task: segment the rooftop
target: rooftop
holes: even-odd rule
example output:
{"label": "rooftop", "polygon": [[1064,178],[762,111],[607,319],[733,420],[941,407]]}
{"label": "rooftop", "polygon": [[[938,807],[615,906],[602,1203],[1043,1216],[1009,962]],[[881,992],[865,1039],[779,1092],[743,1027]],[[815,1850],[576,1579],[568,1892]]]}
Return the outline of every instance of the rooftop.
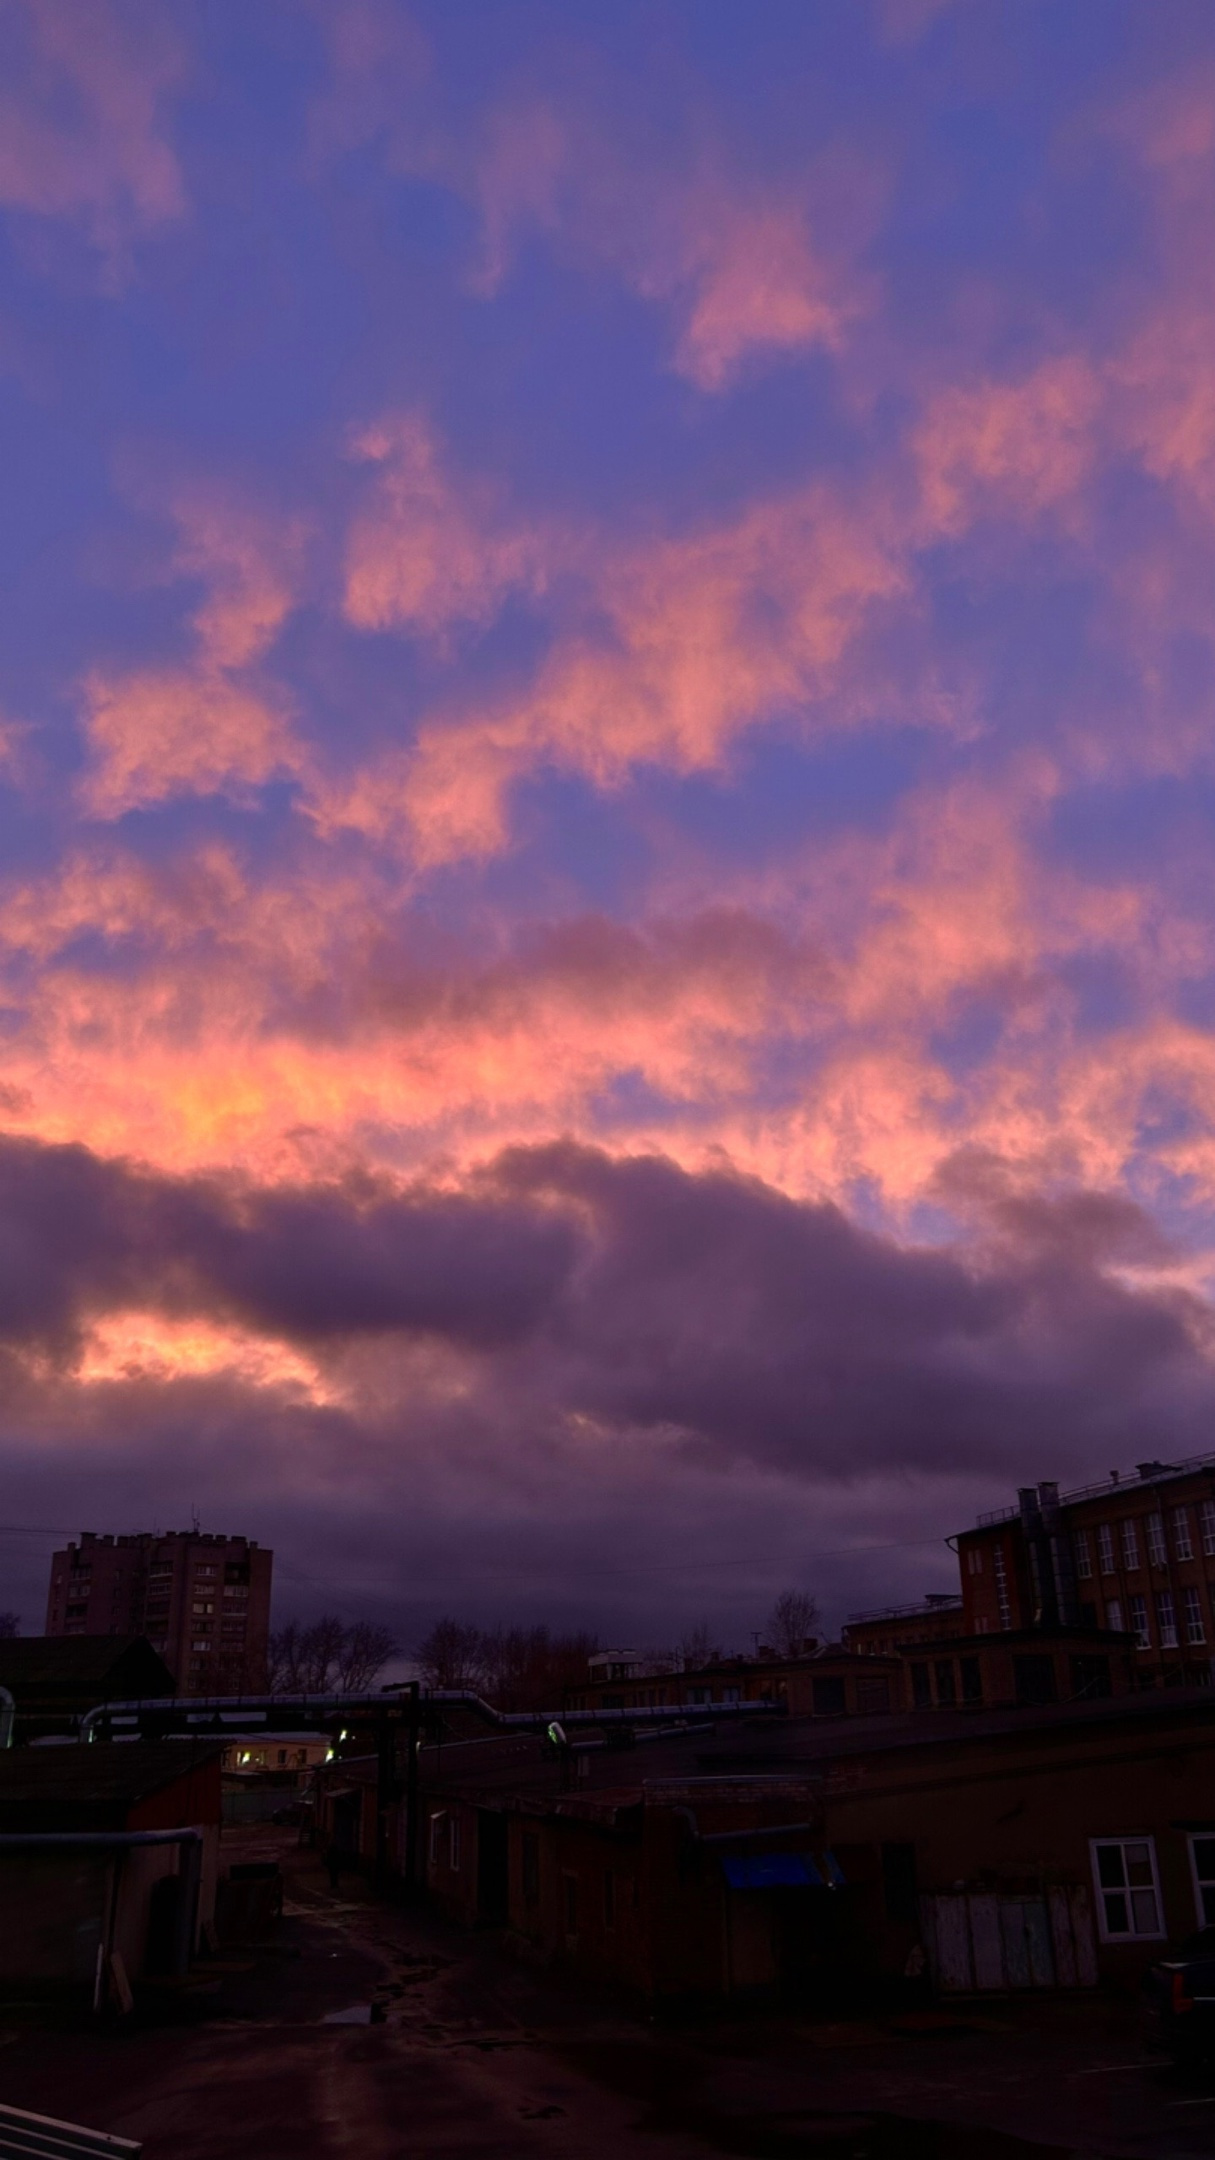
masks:
{"label": "rooftop", "polygon": [[[1111,1471],[1107,1478],[1059,1493],[1059,1505],[1070,1505],[1087,1499],[1108,1496],[1190,1475],[1204,1469],[1215,1471],[1215,1452],[1209,1452],[1174,1463],[1146,1461],[1136,1465],[1133,1472]],[[976,1527],[983,1528],[1019,1519],[1020,1507],[1016,1505],[980,1514],[976,1519]]]}
{"label": "rooftop", "polygon": [[140,1685],[157,1671],[165,1676],[166,1692],[175,1692],[170,1674],[145,1637],[137,1635],[83,1635],[71,1637],[39,1636],[0,1639],[0,1684],[18,1696],[40,1690],[63,1693],[93,1689],[101,1693],[113,1678],[124,1698],[133,1691],[124,1682],[128,1672]]}
{"label": "rooftop", "polygon": [[132,1807],[213,1759],[221,1751],[217,1742],[184,1740],[152,1743],[86,1744],[16,1747],[0,1752],[0,1831],[121,1827]]}

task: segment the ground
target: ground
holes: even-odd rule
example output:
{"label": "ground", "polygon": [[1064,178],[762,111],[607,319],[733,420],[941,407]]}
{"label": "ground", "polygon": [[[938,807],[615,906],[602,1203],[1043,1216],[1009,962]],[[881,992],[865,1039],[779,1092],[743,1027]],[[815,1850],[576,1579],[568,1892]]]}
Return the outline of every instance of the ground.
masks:
{"label": "ground", "polygon": [[[146,2160],[443,2160],[456,2155],[475,2160],[705,2160],[721,2154],[770,2160],[1061,2160],[1080,2153],[1110,2160],[1196,2160],[1215,2151],[1215,2080],[1184,2082],[1143,2052],[1134,2005],[1060,1998],[988,2005],[979,2017],[908,2032],[875,2022],[729,2016],[670,2028],[509,1958],[495,1940],[372,1901],[360,1883],[332,1895],[317,1863],[281,1832],[266,1832],[260,1850],[279,1854],[288,1873],[288,1912],[269,1951],[225,1957],[208,1993],[165,1992],[151,2012],[113,2031],[49,2025],[30,2011],[0,2011],[0,2099],[145,2141]],[[376,2022],[326,2023],[346,2010],[365,2021],[369,2007]]]}

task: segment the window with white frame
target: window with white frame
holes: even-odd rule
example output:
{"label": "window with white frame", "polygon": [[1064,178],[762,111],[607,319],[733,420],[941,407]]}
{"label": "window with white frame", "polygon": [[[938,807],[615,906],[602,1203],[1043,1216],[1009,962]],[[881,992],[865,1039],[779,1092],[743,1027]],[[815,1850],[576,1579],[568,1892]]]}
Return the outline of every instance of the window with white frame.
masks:
{"label": "window with white frame", "polygon": [[1090,1580],[1092,1575],[1092,1565],[1088,1536],[1083,1532],[1077,1532],[1073,1539],[1076,1574],[1079,1580]]}
{"label": "window with white frame", "polygon": [[1205,1643],[1205,1625],[1200,1592],[1196,1586],[1187,1586],[1183,1592],[1183,1600],[1187,1643],[1194,1645],[1199,1645]]}
{"label": "window with white frame", "polygon": [[981,1548],[969,1548],[967,1552],[967,1572],[973,1576],[983,1573],[983,1557]]}
{"label": "window with white frame", "polygon": [[1197,1919],[1200,1926],[1215,1926],[1215,1836],[1191,1834],[1188,1840],[1195,1897]]}
{"label": "window with white frame", "polygon": [[1172,1510],[1172,1521],[1174,1552],[1177,1561],[1189,1561],[1193,1556],[1193,1551],[1188,1510],[1184,1507],[1177,1507]]}
{"label": "window with white frame", "polygon": [[1124,1630],[1124,1618],[1121,1600],[1116,1598],[1108,1598],[1106,1602],[1106,1624],[1109,1629],[1120,1632]]}
{"label": "window with white frame", "polygon": [[1169,1590],[1158,1591],[1155,1598],[1157,1623],[1160,1644],[1162,1648],[1177,1648],[1178,1640],[1175,1607],[1173,1593]]}
{"label": "window with white frame", "polygon": [[1167,1564],[1167,1555],[1163,1517],[1159,1512],[1148,1515],[1146,1523],[1147,1542],[1150,1565],[1163,1566]]}
{"label": "window with white frame", "polygon": [[1124,1566],[1129,1570],[1137,1570],[1140,1564],[1137,1525],[1134,1519],[1128,1518],[1121,1523],[1121,1537]]}
{"label": "window with white frame", "polygon": [[1129,1625],[1135,1636],[1137,1649],[1144,1650],[1151,1647],[1151,1642],[1146,1598],[1140,1595],[1132,1595],[1129,1599]]}
{"label": "window with white frame", "polygon": [[1154,1840],[1149,1837],[1129,1838],[1101,1838],[1090,1840],[1100,1937],[1107,1942],[1162,1938],[1164,1934]]}
{"label": "window with white frame", "polygon": [[447,1817],[445,1811],[431,1812],[429,1819],[429,1862],[432,1867],[436,1866],[440,1855],[443,1832]]}
{"label": "window with white frame", "polygon": [[1100,1569],[1103,1574],[1115,1573],[1115,1562],[1113,1532],[1109,1524],[1103,1524],[1098,1527],[1098,1548]]}
{"label": "window with white frame", "polygon": [[1201,1502],[1200,1511],[1203,1551],[1206,1556],[1215,1556],[1215,1501],[1208,1500]]}

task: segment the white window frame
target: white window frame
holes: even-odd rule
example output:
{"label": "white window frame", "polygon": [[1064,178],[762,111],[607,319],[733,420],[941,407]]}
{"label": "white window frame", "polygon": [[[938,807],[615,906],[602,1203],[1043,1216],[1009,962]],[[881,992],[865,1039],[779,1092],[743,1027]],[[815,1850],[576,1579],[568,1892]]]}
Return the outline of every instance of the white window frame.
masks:
{"label": "white window frame", "polygon": [[[1205,1621],[1200,1590],[1196,1585],[1187,1585],[1182,1590],[1185,1621],[1186,1641],[1188,1646],[1204,1645],[1206,1641]],[[1197,1633],[1193,1632],[1193,1624],[1197,1621]]]}
{"label": "white window frame", "polygon": [[1203,1554],[1207,1557],[1215,1556],[1215,1500],[1204,1500],[1200,1505],[1200,1519],[1202,1534]]}
{"label": "white window frame", "polygon": [[1086,1581],[1091,1580],[1093,1572],[1089,1540],[1086,1532],[1081,1531],[1074,1533],[1074,1554],[1077,1579]]}
{"label": "white window frame", "polygon": [[[1128,1595],[1128,1617],[1131,1632],[1136,1636],[1136,1652],[1151,1651],[1152,1645],[1150,1614],[1146,1596],[1138,1592]],[[1140,1610],[1141,1618],[1136,1618],[1136,1608]]]}
{"label": "white window frame", "polygon": [[1155,1592],[1156,1624],[1161,1649],[1177,1649],[1180,1645],[1175,1597],[1172,1590],[1166,1588]]}
{"label": "white window frame", "polygon": [[428,1853],[429,1863],[432,1868],[438,1865],[443,1836],[443,1827],[447,1818],[445,1809],[430,1812],[429,1821],[429,1846]]}
{"label": "white window frame", "polygon": [[1125,1618],[1122,1598],[1106,1598],[1106,1621],[1107,1627],[1116,1632],[1125,1632]]}
{"label": "white window frame", "polygon": [[1128,1572],[1137,1571],[1141,1565],[1137,1522],[1135,1518],[1127,1517],[1122,1519],[1120,1526],[1121,1543],[1124,1566]]}
{"label": "white window frame", "polygon": [[1097,1531],[1099,1561],[1100,1571],[1102,1575],[1116,1573],[1115,1547],[1112,1526],[1108,1524],[1100,1524]]}
{"label": "white window frame", "polygon": [[1155,1511],[1146,1518],[1146,1537],[1149,1565],[1165,1567],[1168,1558],[1165,1537],[1164,1517],[1161,1511]]}
{"label": "white window frame", "polygon": [[1179,1562],[1191,1560],[1193,1556],[1193,1549],[1188,1508],[1181,1506],[1172,1509],[1172,1525],[1175,1557]]}
{"label": "white window frame", "polygon": [[1202,1892],[1204,1887],[1211,1888],[1215,1907],[1215,1874],[1208,1878],[1199,1875],[1195,1851],[1196,1842],[1215,1843],[1215,1832],[1192,1832],[1187,1835],[1191,1880],[1194,1892],[1196,1921],[1200,1929],[1215,1924],[1215,1909],[1210,1920],[1206,1917]]}
{"label": "white window frame", "polygon": [[[1099,1937],[1102,1942],[1113,1945],[1130,1944],[1167,1939],[1167,1928],[1162,1924],[1164,1915],[1154,1836],[1132,1834],[1121,1836],[1090,1838],[1090,1859]],[[1100,1880],[1098,1861],[1099,1850],[1113,1846],[1124,1848],[1132,1844],[1147,1846],[1158,1925],[1154,1931],[1131,1931],[1111,1934],[1106,1925],[1105,1897],[1110,1893]]]}

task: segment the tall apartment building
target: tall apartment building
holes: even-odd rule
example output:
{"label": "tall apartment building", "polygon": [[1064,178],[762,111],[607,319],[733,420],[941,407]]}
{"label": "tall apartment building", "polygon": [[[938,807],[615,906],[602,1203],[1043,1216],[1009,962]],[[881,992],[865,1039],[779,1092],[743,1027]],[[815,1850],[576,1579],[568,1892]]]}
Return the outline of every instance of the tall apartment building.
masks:
{"label": "tall apartment building", "polygon": [[1215,1454],[1179,1463],[1143,1462],[1132,1475],[1114,1472],[1107,1480],[1061,1494],[1054,1482],[1021,1489],[1016,1506],[985,1516],[957,1538],[966,1634],[1077,1625],[1129,1631],[1135,1638],[1137,1675],[1142,1685],[1208,1685],[1215,1642]]}
{"label": "tall apartment building", "polygon": [[46,1622],[47,1635],[146,1635],[174,1675],[179,1691],[203,1695],[257,1691],[265,1685],[273,1554],[255,1541],[194,1531],[105,1536],[87,1533],[52,1558]]}

